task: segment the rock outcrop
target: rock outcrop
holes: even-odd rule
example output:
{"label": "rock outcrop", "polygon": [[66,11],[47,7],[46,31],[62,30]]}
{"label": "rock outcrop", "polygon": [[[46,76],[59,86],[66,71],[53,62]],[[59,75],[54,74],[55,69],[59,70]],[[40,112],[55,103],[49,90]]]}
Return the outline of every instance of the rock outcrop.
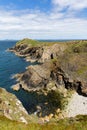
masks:
{"label": "rock outcrop", "polygon": [[17,55],[21,56],[26,57],[27,61],[37,61],[43,63],[42,65],[29,66],[26,71],[22,74],[20,74],[19,78],[20,84],[23,88],[35,90],[36,88],[36,90],[43,87],[43,88],[51,81],[55,81],[56,86],[63,85],[67,88],[76,89],[76,91],[80,93],[87,94],[87,57],[87,41],[73,41],[61,43],[42,43],[32,40],[28,39],[24,39],[16,44],[16,46],[10,49],[10,50],[14,51]]}
{"label": "rock outcrop", "polygon": [[25,123],[27,124],[30,120],[31,122],[31,117],[30,117],[20,101],[16,98],[16,96],[6,91],[5,89],[1,88],[0,89],[0,115],[5,116],[5,117],[11,119],[9,120],[13,120]]}
{"label": "rock outcrop", "polygon": [[[33,93],[38,97],[34,99],[39,101],[35,104],[33,104],[33,110],[30,111],[31,114],[32,112],[43,120],[47,121],[49,120],[48,118],[51,113],[52,117],[63,118],[65,117],[65,113],[61,112],[62,108],[65,107],[65,104],[69,104],[67,102],[68,95],[69,97],[73,94],[69,91],[67,90],[72,90],[76,91],[79,95],[87,96],[87,47],[87,41],[73,41],[61,43],[44,43],[32,41],[35,43],[33,44],[32,45],[31,41],[24,39],[24,40],[16,44],[17,45],[9,50],[13,51],[16,54],[20,56],[25,57],[27,61],[35,61],[36,65],[32,65],[28,67],[24,73],[21,73],[14,76],[17,80],[17,84],[16,89],[18,88],[22,88],[26,90],[30,93]],[[70,93],[69,95],[66,93]],[[41,117],[45,117],[44,119]],[[66,100],[66,101],[63,100],[67,99]]]}
{"label": "rock outcrop", "polygon": [[52,62],[48,61],[50,62],[45,62],[44,64],[40,65],[36,65],[27,67],[27,70],[23,73],[16,75],[16,77],[19,83],[19,86],[20,84],[22,88],[29,90],[35,91],[43,89],[49,89],[49,83],[54,81],[55,82],[55,86],[56,88],[62,85],[64,85],[64,79],[63,79],[65,75],[65,73],[56,65],[58,64],[56,64],[51,61]]}
{"label": "rock outcrop", "polygon": [[61,47],[61,43],[57,44],[58,43],[53,44],[55,43],[51,43],[51,45],[43,45],[46,43],[35,42],[37,41],[31,40],[35,43],[33,46],[33,42],[32,44],[30,39],[23,39],[23,40],[16,44],[16,46],[13,46],[15,47],[9,49],[9,51],[15,52],[16,55],[23,57],[25,57],[27,61],[37,61],[43,63],[48,60],[55,58],[57,58],[60,54],[61,56],[66,48],[66,45],[64,44],[63,43]]}

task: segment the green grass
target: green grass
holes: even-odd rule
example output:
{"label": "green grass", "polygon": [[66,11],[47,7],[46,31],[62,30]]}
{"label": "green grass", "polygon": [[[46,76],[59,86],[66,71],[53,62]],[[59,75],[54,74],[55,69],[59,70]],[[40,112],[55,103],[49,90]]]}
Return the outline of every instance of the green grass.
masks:
{"label": "green grass", "polygon": [[17,42],[16,45],[24,44],[34,46],[32,47],[37,46],[41,43],[38,41],[34,40],[26,38],[27,39],[24,39],[20,41]]}
{"label": "green grass", "polygon": [[19,41],[15,44],[18,45],[25,44],[31,46],[31,47],[44,46],[50,46],[56,44],[60,44],[66,46],[67,46],[66,52],[70,53],[74,53],[87,52],[87,41],[81,41],[83,40],[78,41],[74,41],[62,42],[45,42],[41,41],[43,42],[39,41],[26,38],[24,39]]}
{"label": "green grass", "polygon": [[61,121],[52,122],[44,124],[35,124],[31,123],[26,125],[26,124],[14,121],[12,121],[2,116],[0,116],[0,130],[87,130],[87,116],[78,116],[75,118],[65,119],[59,120]]}
{"label": "green grass", "polygon": [[77,72],[79,75],[84,74],[87,70],[87,66],[85,66],[81,67],[81,68],[77,70]]}
{"label": "green grass", "polygon": [[51,46],[55,44],[63,44],[64,45],[68,43],[64,42],[56,42],[58,41],[54,42],[46,42],[34,40],[26,38],[22,40],[21,40],[16,43],[16,45],[26,44],[27,45],[31,45],[31,47],[36,47],[41,46],[39,47],[44,46]]}
{"label": "green grass", "polygon": [[87,52],[87,41],[75,41],[73,42],[69,45],[68,43],[68,49],[67,47],[66,52],[71,53],[80,53],[84,52],[82,53]]}
{"label": "green grass", "polygon": [[60,63],[60,65],[64,71],[68,74],[72,75],[73,79],[82,78],[83,80],[87,78],[84,77],[87,77],[87,61],[86,63],[87,59],[87,41],[72,41],[71,44],[67,43],[67,47],[62,57],[61,55],[60,58],[58,57],[60,59],[58,59]]}

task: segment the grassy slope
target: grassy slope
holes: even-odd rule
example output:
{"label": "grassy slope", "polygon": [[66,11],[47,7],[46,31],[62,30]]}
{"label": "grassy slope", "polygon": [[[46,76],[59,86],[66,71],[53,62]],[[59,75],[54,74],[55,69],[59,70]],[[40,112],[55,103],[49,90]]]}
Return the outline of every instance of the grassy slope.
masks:
{"label": "grassy slope", "polygon": [[40,42],[35,40],[29,39],[25,38],[27,39],[24,39],[20,41],[17,42],[16,45],[27,44],[28,45],[37,46]]}
{"label": "grassy slope", "polygon": [[16,43],[16,45],[20,45],[24,44],[28,45],[32,47],[43,46],[50,46],[54,44],[65,44],[67,42],[48,42],[38,41],[26,38],[26,39],[21,40]]}
{"label": "grassy slope", "polygon": [[31,124],[31,123],[27,125],[19,122],[12,121],[8,119],[7,119],[4,117],[0,116],[0,130],[87,130],[87,116],[79,116],[74,119],[73,118],[69,119],[67,119],[61,120],[56,123],[51,123],[42,125],[40,124]]}
{"label": "grassy slope", "polygon": [[86,81],[87,73],[87,41],[76,41],[78,42],[73,42],[69,45],[68,43],[68,48],[66,49],[64,54],[62,58],[60,59],[64,59],[60,61],[61,63],[61,64],[66,71],[66,72],[70,73],[70,76],[71,74],[74,78],[78,77],[82,79],[85,79]]}

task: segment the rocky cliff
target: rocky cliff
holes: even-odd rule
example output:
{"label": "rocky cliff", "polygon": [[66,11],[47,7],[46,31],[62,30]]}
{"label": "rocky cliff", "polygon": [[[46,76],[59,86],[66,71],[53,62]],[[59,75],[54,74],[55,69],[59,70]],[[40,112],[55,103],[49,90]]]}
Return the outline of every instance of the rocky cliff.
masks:
{"label": "rocky cliff", "polygon": [[9,119],[12,120],[14,120],[20,122],[26,123],[26,124],[31,121],[31,119],[28,114],[27,112],[20,101],[16,98],[16,96],[6,91],[5,89],[1,88],[0,89],[0,116],[4,116]]}
{"label": "rocky cliff", "polygon": [[68,98],[69,97],[71,97],[73,91],[69,92],[72,90],[76,91],[79,95],[87,96],[87,47],[87,41],[79,41],[59,42],[54,42],[48,43],[44,42],[40,42],[28,39],[23,39],[23,40],[19,42],[12,48],[9,50],[15,52],[18,56],[25,57],[27,61],[37,62],[36,63],[36,65],[27,67],[26,71],[23,73],[15,75],[15,79],[16,78],[18,83],[15,87],[21,88],[21,87],[26,90],[37,95],[36,101],[37,99],[38,103],[34,104],[33,111],[36,114],[40,117],[42,117],[48,115],[49,117],[50,113],[52,117],[57,115],[57,117],[63,118],[65,114],[61,114],[61,110],[66,106],[62,104],[67,104]]}
{"label": "rocky cliff", "polygon": [[23,40],[18,42],[14,47],[9,49],[11,51],[15,52],[16,55],[23,57],[25,57],[27,61],[37,61],[42,63],[50,59],[52,59],[57,57],[62,54],[63,54],[63,53],[66,48],[66,42],[64,45],[63,42],[61,47],[61,43],[55,43],[57,42],[53,43],[55,42],[50,43],[40,42],[28,39],[23,39]]}
{"label": "rocky cliff", "polygon": [[32,89],[36,90],[41,88],[41,89],[47,86],[47,84],[51,81],[55,81],[55,84],[56,86],[63,85],[66,87],[64,88],[69,88],[73,89],[73,88],[80,93],[86,94],[87,92],[87,78],[86,80],[87,74],[87,41],[74,41],[59,43],[60,42],[54,43],[56,42],[49,43],[37,42],[33,40],[25,39],[16,44],[16,46],[10,49],[10,50],[15,52],[17,55],[25,57],[29,61],[38,61],[39,63],[43,63],[43,64],[32,66],[27,67],[27,71],[22,74],[18,75],[18,80],[19,80],[22,87],[28,89]]}

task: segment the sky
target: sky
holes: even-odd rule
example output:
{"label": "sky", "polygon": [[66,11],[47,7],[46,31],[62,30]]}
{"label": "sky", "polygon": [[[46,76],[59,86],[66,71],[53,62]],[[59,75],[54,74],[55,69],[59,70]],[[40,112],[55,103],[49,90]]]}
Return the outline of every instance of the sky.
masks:
{"label": "sky", "polygon": [[0,40],[7,39],[21,39],[25,38],[38,39],[87,39],[87,0],[0,0]]}

